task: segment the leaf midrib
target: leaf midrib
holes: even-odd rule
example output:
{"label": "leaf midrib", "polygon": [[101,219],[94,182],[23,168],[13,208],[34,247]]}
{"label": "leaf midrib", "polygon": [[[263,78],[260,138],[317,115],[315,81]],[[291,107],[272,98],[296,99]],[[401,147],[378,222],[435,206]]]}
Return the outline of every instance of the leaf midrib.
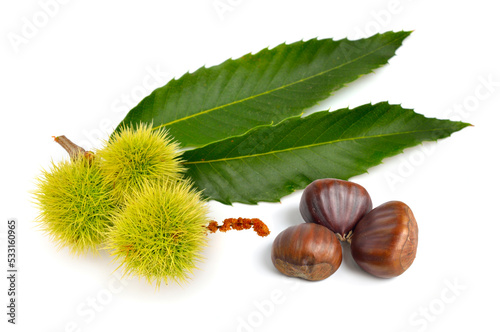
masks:
{"label": "leaf midrib", "polygon": [[342,63],[342,64],[332,68],[313,75],[285,85],[257,94],[238,100],[209,109],[187,116],[163,124],[152,128],[155,130],[167,126],[199,116],[205,114],[212,112],[216,110],[231,106],[236,104],[245,102],[249,100],[275,92],[306,81],[325,74],[329,72],[340,68],[346,65],[350,64],[374,53],[386,47],[391,44],[403,39],[407,36],[404,36],[399,38],[395,39],[388,43],[370,52],[356,58],[350,61]]}
{"label": "leaf midrib", "polygon": [[279,150],[275,150],[262,153],[242,156],[228,158],[224,158],[209,160],[191,161],[193,162],[188,161],[184,162],[185,165],[202,164],[221,162],[236,160],[240,160],[250,158],[254,158],[263,156],[276,154],[304,149],[312,148],[318,146],[332,144],[347,141],[351,141],[367,139],[376,138],[381,138],[400,135],[412,134],[426,132],[442,131],[444,128],[434,128],[432,129],[418,130],[401,132],[368,136],[354,137],[344,139],[340,139],[313,144]]}

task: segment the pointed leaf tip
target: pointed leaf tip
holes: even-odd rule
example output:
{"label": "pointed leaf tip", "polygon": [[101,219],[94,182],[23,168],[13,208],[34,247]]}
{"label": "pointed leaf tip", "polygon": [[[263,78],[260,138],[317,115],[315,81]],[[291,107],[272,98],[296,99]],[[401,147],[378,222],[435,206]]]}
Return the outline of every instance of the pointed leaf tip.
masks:
{"label": "pointed leaf tip", "polygon": [[425,141],[431,141],[447,137],[465,127],[465,123],[428,118],[409,109],[405,109],[398,105],[383,102],[375,104],[367,104],[351,109],[343,109],[332,112],[324,111],[314,113],[304,118],[298,117],[289,118],[273,126],[262,126],[240,136],[227,139],[196,149],[185,152],[184,157],[189,176],[195,181],[196,186],[204,189],[204,194],[209,198],[226,204],[237,202],[252,204],[260,201],[277,202],[284,196],[304,187],[316,179],[331,177],[347,180],[353,176],[366,173],[370,167],[380,164],[384,158],[398,154],[406,148],[417,145]]}

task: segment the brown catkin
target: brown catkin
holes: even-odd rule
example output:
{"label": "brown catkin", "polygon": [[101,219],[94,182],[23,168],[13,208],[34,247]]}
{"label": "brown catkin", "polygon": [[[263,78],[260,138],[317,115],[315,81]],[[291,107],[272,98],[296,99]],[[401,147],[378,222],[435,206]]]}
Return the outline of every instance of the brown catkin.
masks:
{"label": "brown catkin", "polygon": [[253,227],[254,230],[259,236],[264,237],[270,234],[270,232],[266,224],[259,219],[255,218],[228,218],[223,221],[222,225],[219,226],[216,221],[211,221],[207,227],[210,233],[214,233],[218,230],[221,232],[226,232],[232,229],[236,230],[240,230],[249,229]]}

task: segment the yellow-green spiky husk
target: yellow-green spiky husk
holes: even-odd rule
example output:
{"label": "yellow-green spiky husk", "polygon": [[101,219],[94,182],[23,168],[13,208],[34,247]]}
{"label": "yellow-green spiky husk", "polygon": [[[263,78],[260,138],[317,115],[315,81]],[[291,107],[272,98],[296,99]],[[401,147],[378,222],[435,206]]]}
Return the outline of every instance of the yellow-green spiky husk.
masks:
{"label": "yellow-green spiky husk", "polygon": [[114,224],[109,234],[109,243],[107,247],[123,269],[125,275],[145,277],[149,284],[154,284],[158,287],[164,282],[174,281],[179,283],[187,280],[198,262],[202,259],[201,252],[206,245],[207,204],[187,181],[178,181],[176,182],[146,182],[137,190],[127,197],[126,204],[115,216],[113,220]]}
{"label": "yellow-green spiky husk", "polygon": [[114,189],[114,193],[119,199],[123,200],[127,193],[141,188],[145,184],[154,181],[176,181],[181,178],[184,171],[179,158],[181,154],[178,144],[169,137],[166,130],[160,129],[154,131],[151,125],[140,124],[135,128],[130,127],[124,129],[119,133],[111,137],[102,149],[96,153],[102,159],[101,166],[106,181],[110,183]]}
{"label": "yellow-green spiky husk", "polygon": [[37,187],[34,193],[35,199],[39,207],[40,213],[37,219],[42,230],[48,234],[60,248],[67,247],[73,254],[82,254],[90,251],[97,254],[99,244],[103,243],[111,223],[112,212],[115,207],[116,203],[112,196],[110,186],[106,184],[97,164],[87,158],[82,154],[73,159],[51,164],[50,170],[43,170],[41,175],[37,180]]}

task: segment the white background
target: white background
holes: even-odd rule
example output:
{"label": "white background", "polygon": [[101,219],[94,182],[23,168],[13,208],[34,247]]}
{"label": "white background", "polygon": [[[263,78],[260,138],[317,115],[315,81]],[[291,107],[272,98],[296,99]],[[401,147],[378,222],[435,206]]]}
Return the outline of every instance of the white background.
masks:
{"label": "white background", "polygon": [[[6,324],[7,283],[4,277],[0,283],[1,325],[11,331],[167,331],[444,331],[499,331],[498,236],[500,229],[498,210],[499,125],[500,81],[498,35],[500,25],[494,0],[436,1],[425,0],[307,1],[210,0],[200,1],[131,1],[61,0],[44,11],[46,0],[2,1],[0,8],[0,50],[1,170],[0,174],[1,266],[6,271],[6,219],[16,217],[19,223],[18,326]],[[35,226],[36,209],[30,195],[35,178],[51,159],[60,160],[66,154],[50,137],[64,134],[81,145],[97,147],[144,94],[189,71],[282,43],[313,38],[358,38],[385,31],[414,30],[388,65],[352,84],[319,105],[313,110],[345,107],[386,100],[403,105],[429,117],[450,118],[475,124],[443,140],[414,147],[353,179],[369,190],[375,206],[389,200],[402,200],[411,206],[420,226],[418,256],[409,270],[397,279],[383,280],[368,275],[357,267],[345,249],[345,260],[337,273],[320,283],[282,277],[273,267],[270,258],[271,244],[276,235],[287,227],[301,222],[298,207],[301,191],[284,198],[281,204],[239,205],[230,207],[210,202],[211,218],[219,220],[229,217],[259,217],[268,224],[273,234],[263,240],[250,231],[211,235],[205,261],[187,286],[167,285],[157,291],[143,280],[121,280],[112,273],[115,268],[106,252],[99,257],[73,257],[65,250],[59,251]],[[35,30],[25,27],[37,23]]]}

